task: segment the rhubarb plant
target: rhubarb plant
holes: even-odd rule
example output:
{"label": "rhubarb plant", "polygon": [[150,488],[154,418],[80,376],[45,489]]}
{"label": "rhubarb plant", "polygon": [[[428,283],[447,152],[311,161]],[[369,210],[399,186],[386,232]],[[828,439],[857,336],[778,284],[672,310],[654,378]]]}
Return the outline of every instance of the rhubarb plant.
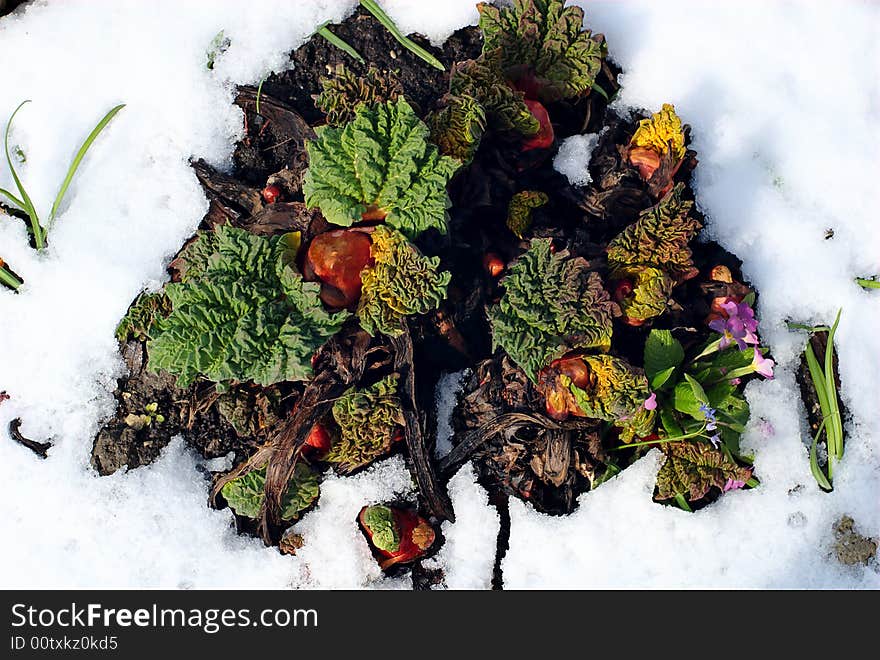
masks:
{"label": "rhubarb plant", "polygon": [[151,329],[157,318],[167,317],[171,311],[171,303],[166,294],[161,292],[143,292],[136,298],[123,318],[118,325],[115,333],[118,341],[124,342],[131,338],[141,341],[146,341],[150,336]]}
{"label": "rhubarb plant", "polygon": [[512,198],[508,206],[508,213],[506,223],[508,227],[518,238],[522,238],[526,231],[531,227],[532,221],[532,213],[534,209],[542,207],[550,200],[546,193],[539,191],[527,190],[516,193]]}
{"label": "rhubarb plant", "polygon": [[321,80],[322,92],[314,98],[317,107],[323,111],[327,118],[327,123],[333,126],[343,125],[353,120],[360,106],[371,106],[395,100],[403,95],[403,89],[394,73],[386,71],[382,72],[374,66],[370,66],[364,75],[358,77],[342,64],[338,64],[331,75]]}
{"label": "rhubarb plant", "polygon": [[267,238],[225,225],[212,232],[204,232],[182,253],[182,282],[168,284],[164,290],[173,310],[167,317],[155,319],[147,346],[150,367],[153,371],[163,369],[176,375],[179,387],[187,387],[199,376],[224,385],[230,381],[251,381],[266,386],[277,382],[308,379],[312,372],[310,361],[316,349],[340,329],[348,314],[327,312],[321,304],[318,283],[305,282],[293,264],[289,242],[279,237]]}
{"label": "rhubarb plant", "polygon": [[400,96],[396,101],[358,108],[353,120],[340,127],[325,126],[316,128],[316,139],[307,144],[310,165],[304,177],[303,190],[306,204],[311,208],[319,208],[327,220],[335,225],[346,226],[365,220],[382,220],[412,239],[431,227],[445,234],[449,202],[445,185],[461,164],[456,159],[441,155],[436,146],[428,142],[429,128],[417,116],[407,101]]}
{"label": "rhubarb plant", "polygon": [[512,7],[497,7],[484,3],[478,3],[479,25],[484,37],[484,54],[498,49],[503,54],[505,75],[519,89],[525,91],[527,96],[546,102],[581,96],[590,92],[608,50],[603,35],[593,35],[583,28],[583,10],[575,6],[565,7],[564,0],[515,0]]}
{"label": "rhubarb plant", "polygon": [[645,180],[656,198],[662,198],[672,186],[672,179],[681,165],[686,154],[685,143],[685,129],[672,104],[664,104],[660,112],[654,114],[649,118],[640,121],[637,129],[631,139],[627,152],[627,158],[630,164],[637,168],[641,177]]}
{"label": "rhubarb plant", "polygon": [[381,225],[373,231],[371,248],[372,262],[361,273],[362,286],[360,299],[356,313],[363,329],[372,335],[380,333],[390,336],[399,336],[404,330],[404,318],[409,315],[425,313],[437,307],[444,299],[452,273],[439,270],[439,257],[426,257],[399,232]]}
{"label": "rhubarb plant", "polygon": [[[221,493],[235,513],[240,516],[254,519],[258,518],[265,498],[266,466],[248,472],[244,475],[231,480],[222,487]],[[308,466],[300,461],[295,467],[282,502],[282,519],[289,521],[297,520],[303,511],[309,508],[319,495],[319,486],[317,476]]]}
{"label": "rhubarb plant", "polygon": [[664,500],[682,497],[690,502],[702,499],[713,486],[722,492],[745,486],[751,478],[751,469],[739,465],[726,454],[706,443],[679,441],[662,445],[665,460],[657,475],[657,499]]}
{"label": "rhubarb plant", "polygon": [[552,361],[573,350],[588,349],[607,351],[610,346],[612,331],[612,319],[617,310],[604,288],[598,274],[590,270],[585,259],[570,256],[567,250],[552,252],[551,239],[532,239],[529,250],[510,265],[507,276],[500,282],[506,290],[498,304],[490,308],[488,314],[492,332],[493,350],[502,347],[534,383],[537,379],[537,373]]}
{"label": "rhubarb plant", "polygon": [[382,379],[373,385],[362,389],[350,388],[333,404],[332,415],[340,430],[339,438],[334,442],[324,460],[336,464],[341,472],[349,472],[368,464],[389,451],[395,439],[396,433],[404,424],[401,402],[397,394],[398,378],[395,373]]}

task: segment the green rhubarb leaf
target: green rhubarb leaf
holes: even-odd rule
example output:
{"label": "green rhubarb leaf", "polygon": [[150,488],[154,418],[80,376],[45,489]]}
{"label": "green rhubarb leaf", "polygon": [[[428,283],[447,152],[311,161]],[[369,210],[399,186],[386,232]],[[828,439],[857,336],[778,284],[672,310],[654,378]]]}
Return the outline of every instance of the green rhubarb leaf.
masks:
{"label": "green rhubarb leaf", "polygon": [[515,0],[513,7],[497,7],[479,2],[479,26],[484,36],[484,53],[500,48],[504,56],[505,75],[520,87],[533,86],[539,99],[546,102],[588,94],[601,68],[607,49],[604,37],[583,29],[583,10],[575,6],[566,7],[563,0]]}
{"label": "green rhubarb leaf", "polygon": [[690,215],[694,202],[682,199],[684,185],[680,183],[656,205],[642,212],[638,219],[610,242],[607,249],[609,266],[612,270],[612,279],[622,279],[622,273],[634,267],[651,267],[666,273],[677,284],[695,276],[698,272],[693,263],[692,254],[688,245],[701,227],[700,223]]}
{"label": "green rhubarb leaf", "polygon": [[340,433],[324,460],[337,464],[341,472],[349,472],[368,464],[388,452],[391,448],[396,430],[404,425],[402,405],[398,395],[398,375],[392,374],[382,379],[373,385],[362,389],[350,388],[333,404],[332,415],[340,429]]}
{"label": "green rhubarb leaf", "polygon": [[582,389],[572,384],[568,385],[578,405],[587,417],[612,422],[621,429],[621,439],[627,443],[638,437],[644,437],[652,433],[655,422],[655,411],[646,409],[643,404],[650,394],[647,380],[643,372],[619,358],[607,355],[582,357],[589,369],[590,383],[588,388]]}
{"label": "green rhubarb leaf", "polygon": [[157,292],[151,293],[143,292],[136,298],[123,318],[118,325],[115,334],[118,341],[125,342],[131,337],[140,341],[146,341],[150,336],[151,329],[156,319],[166,317],[171,311],[171,304],[164,292]]}
{"label": "green rhubarb leaf", "polygon": [[314,98],[316,105],[326,115],[328,124],[338,126],[351,121],[361,106],[369,106],[395,100],[403,94],[402,86],[394,73],[388,71],[382,72],[374,66],[370,66],[364,75],[356,75],[342,64],[338,64],[331,75],[321,80],[322,92]]}
{"label": "green rhubarb leaf", "polygon": [[414,314],[422,314],[436,308],[444,300],[451,275],[449,271],[439,271],[439,257],[425,257],[401,233],[380,224],[373,233],[371,251],[374,262],[361,272],[362,288],[361,295],[356,313],[363,329],[373,336],[380,333],[390,336],[398,336],[404,331],[404,317]]}
{"label": "green rhubarb leaf", "polygon": [[612,318],[617,309],[605,290],[597,273],[591,271],[583,258],[572,258],[567,250],[551,252],[551,239],[532,239],[529,250],[510,265],[507,276],[502,280],[505,292],[498,304],[489,309],[488,315],[492,330],[493,350],[501,347],[535,383],[538,371],[573,349],[593,349],[606,352],[610,346],[612,331]]}
{"label": "green rhubarb leaf", "polygon": [[465,164],[470,163],[476,152],[486,128],[486,115],[484,107],[471,95],[448,96],[443,107],[431,115],[428,121],[431,131],[431,141],[439,147],[441,153]]}
{"label": "green rhubarb leaf", "polygon": [[445,185],[461,164],[453,158],[440,155],[436,147],[428,141],[429,130],[402,96],[395,101],[372,106],[359,105],[352,121],[339,128],[326,126],[316,128],[316,138],[307,144],[310,165],[304,177],[303,190],[306,204],[311,208],[318,207],[328,221],[336,225],[349,226],[364,219],[384,219],[387,224],[399,230],[411,239],[431,227],[445,234],[449,201]]}
{"label": "green rhubarb leaf", "polygon": [[150,370],[163,369],[177,376],[178,386],[186,388],[199,376],[218,383],[249,380],[264,386],[283,381],[305,380],[311,376],[311,357],[326,340],[340,329],[348,313],[327,313],[320,302],[318,284],[305,282],[297,271],[284,258],[286,245],[276,237],[261,237],[233,227],[222,226],[213,232],[202,232],[182,255],[182,282],[166,284],[165,292],[172,306],[171,315],[155,320],[147,346]]}
{"label": "green rhubarb leaf", "polygon": [[715,448],[707,442],[692,441],[668,442],[661,446],[666,458],[657,475],[658,500],[670,499],[680,494],[692,502],[703,498],[713,486],[723,491],[728,479],[745,482],[751,478],[751,471],[738,465],[723,451]]}
{"label": "green rhubarb leaf", "polygon": [[362,517],[363,522],[370,532],[373,545],[380,550],[391,553],[398,552],[400,545],[399,531],[395,522],[393,512],[389,507],[382,505],[375,505],[366,508]]}
{"label": "green rhubarb leaf", "polygon": [[[259,517],[265,496],[266,467],[251,471],[225,484],[221,490],[221,494],[236,514],[245,517],[255,519]],[[316,474],[305,464],[297,463],[282,502],[282,520],[294,520],[318,498],[319,486]]]}
{"label": "green rhubarb leaf", "polygon": [[514,194],[508,206],[507,226],[517,237],[522,238],[526,231],[531,227],[532,221],[532,213],[534,209],[539,208],[547,203],[549,199],[547,194],[540,191],[526,190]]}
{"label": "green rhubarb leaf", "polygon": [[662,330],[652,329],[646,341],[644,351],[644,358],[645,372],[653,388],[659,388],[671,375],[675,368],[680,366],[684,358],[684,351],[680,342],[674,338],[669,330]]}

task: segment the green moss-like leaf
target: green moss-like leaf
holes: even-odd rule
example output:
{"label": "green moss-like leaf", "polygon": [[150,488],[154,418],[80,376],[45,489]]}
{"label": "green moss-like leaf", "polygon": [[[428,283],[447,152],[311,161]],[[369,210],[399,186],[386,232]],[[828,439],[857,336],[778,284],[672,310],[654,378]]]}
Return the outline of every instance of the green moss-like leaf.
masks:
{"label": "green moss-like leaf", "polygon": [[306,145],[311,163],[302,183],[305,201],[310,208],[318,207],[329,222],[346,227],[361,220],[367,212],[371,217],[385,216],[385,222],[411,238],[432,227],[445,234],[447,209],[450,205],[445,185],[460,165],[456,159],[440,155],[436,147],[428,141],[429,129],[416,115],[404,98],[400,96],[396,101],[373,106],[359,106],[353,120],[340,128],[325,126],[316,128],[317,138]]}
{"label": "green moss-like leaf", "polygon": [[325,312],[319,298],[319,285],[305,282],[284,257],[284,246],[277,237],[262,237],[228,226],[221,226],[214,232],[203,232],[182,256],[185,263],[183,282],[167,284],[165,292],[172,305],[171,315],[156,321],[148,344],[149,366],[152,370],[163,369],[178,376],[179,387],[188,387],[198,375],[216,382],[251,380],[263,386],[282,381],[307,379],[311,374],[310,360],[316,349],[340,329],[348,314]]}
{"label": "green moss-like leaf", "polygon": [[171,304],[164,292],[147,293],[143,292],[135,300],[117,327],[115,334],[118,341],[125,342],[131,337],[140,341],[145,341],[150,335],[151,328],[156,318],[163,318],[171,312]]}
{"label": "green moss-like leaf", "polygon": [[[232,480],[223,486],[221,493],[235,513],[241,516],[255,519],[259,516],[265,495],[266,467],[248,472],[243,476]],[[294,520],[319,497],[319,486],[316,474],[305,464],[297,463],[282,502],[282,520]]]}
{"label": "green moss-like leaf", "polygon": [[610,242],[607,249],[609,265],[612,269],[612,278],[618,279],[618,271],[639,266],[653,267],[667,273],[677,284],[695,276],[698,272],[693,265],[692,254],[688,245],[702,226],[690,214],[694,203],[681,198],[685,186],[679,182],[667,196],[656,205],[642,212],[637,220]]}
{"label": "green moss-like leaf", "polygon": [[315,98],[316,106],[326,114],[328,124],[335,126],[341,125],[352,120],[358,108],[363,105],[370,106],[394,100],[403,95],[403,90],[395,74],[387,71],[382,72],[374,66],[370,66],[365,75],[357,76],[340,63],[334,70],[333,74],[321,80],[322,90]]}
{"label": "green moss-like leaf", "polygon": [[504,78],[501,69],[502,53],[498,49],[477,59],[464,61],[456,64],[450,75],[450,97],[471,96],[484,108],[488,127],[497,131],[515,131],[525,136],[532,136],[540,130],[540,123],[525,104],[523,93],[512,88]]}
{"label": "green moss-like leaf", "polygon": [[505,292],[498,304],[489,309],[488,314],[493,336],[493,350],[501,346],[534,382],[537,372],[553,360],[574,349],[609,350],[612,332],[612,318],[616,310],[596,273],[589,270],[585,259],[570,257],[568,251],[551,252],[551,239],[532,239],[529,250],[510,265],[507,276],[502,280]]}
{"label": "green moss-like leaf", "polygon": [[447,98],[445,106],[430,116],[429,121],[431,132],[431,139],[439,148],[441,153],[466,164],[472,160],[486,127],[486,119],[484,107],[473,97],[464,95]]}
{"label": "green moss-like leaf", "polygon": [[522,238],[525,232],[531,227],[532,221],[532,211],[546,204],[549,199],[546,193],[539,191],[534,191],[529,190],[515,193],[508,205],[507,226],[517,237]]}
{"label": "green moss-like leaf", "polygon": [[680,494],[685,495],[689,501],[695,501],[704,497],[713,485],[723,491],[728,479],[746,482],[751,478],[751,471],[738,465],[729,458],[726,453],[706,442],[694,441],[682,441],[662,444],[662,449],[667,458],[657,474],[658,499],[665,500]]}
{"label": "green moss-like leaf", "polygon": [[582,357],[590,371],[590,385],[586,390],[571,384],[570,389],[578,405],[588,417],[612,422],[621,429],[621,441],[630,443],[634,438],[647,436],[653,431],[655,420],[655,412],[645,409],[644,402],[650,394],[647,378],[641,370],[633,367],[624,360],[607,355]]}
{"label": "green moss-like leaf", "polygon": [[367,508],[362,517],[363,523],[370,531],[372,543],[379,549],[391,553],[398,552],[400,545],[400,538],[399,533],[392,510],[388,507],[383,505],[375,505]]}
{"label": "green moss-like leaf", "polygon": [[363,328],[372,335],[380,333],[395,337],[403,331],[403,319],[408,315],[425,313],[435,308],[443,301],[452,274],[447,271],[438,271],[439,257],[425,257],[399,232],[380,224],[372,234],[372,248],[373,263],[361,272],[362,288],[357,314]]}
{"label": "green moss-like leaf", "polygon": [[354,388],[349,389],[334,403],[332,414],[341,431],[339,439],[335,441],[324,460],[338,464],[340,471],[349,472],[370,463],[390,450],[396,429],[404,424],[403,414],[400,400],[397,394],[398,377],[395,373],[382,379],[370,387],[359,390]]}
{"label": "green moss-like leaf", "polygon": [[643,266],[631,268],[619,268],[613,271],[612,276],[616,279],[626,279],[632,282],[633,289],[630,295],[620,301],[621,311],[627,318],[638,321],[645,321],[663,314],[667,310],[675,283],[672,278],[660,269]]}
{"label": "green moss-like leaf", "polygon": [[591,35],[590,31],[583,29],[583,10],[575,6],[565,7],[563,0],[515,0],[513,7],[500,8],[482,3],[478,4],[480,16],[479,25],[484,37],[484,53],[498,49],[503,53],[507,77],[521,86],[533,84],[539,99],[544,102],[579,96],[588,93],[601,68],[607,49],[603,35]]}

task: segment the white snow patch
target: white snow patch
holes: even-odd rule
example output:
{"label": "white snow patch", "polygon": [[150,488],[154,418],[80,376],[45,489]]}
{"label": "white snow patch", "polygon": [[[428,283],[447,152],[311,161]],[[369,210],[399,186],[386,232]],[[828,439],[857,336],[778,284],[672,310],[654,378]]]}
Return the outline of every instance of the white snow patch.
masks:
{"label": "white snow patch", "polygon": [[468,463],[459,470],[449,483],[449,491],[456,516],[456,523],[444,522],[441,528],[446,541],[435,557],[423,562],[427,568],[441,567],[444,572],[444,585],[449,589],[490,589],[491,585],[500,520],[497,510],[489,504],[487,491],[476,482],[476,472],[472,464]]}
{"label": "white snow patch", "polygon": [[586,134],[582,135],[574,135],[566,139],[560,144],[558,152],[553,161],[554,168],[566,177],[572,186],[584,186],[590,183],[592,179],[589,170],[589,166],[592,154],[599,140],[599,134]]}

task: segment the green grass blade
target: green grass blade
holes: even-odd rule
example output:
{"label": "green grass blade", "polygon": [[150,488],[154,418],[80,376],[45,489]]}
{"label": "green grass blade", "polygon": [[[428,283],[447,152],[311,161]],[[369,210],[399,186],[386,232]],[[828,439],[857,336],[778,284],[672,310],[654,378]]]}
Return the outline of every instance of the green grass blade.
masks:
{"label": "green grass blade", "polygon": [[445,66],[436,58],[423,48],[402,34],[391,18],[381,8],[375,0],[360,0],[360,4],[376,18],[392,35],[399,43],[427,63],[440,71],[446,71]]}
{"label": "green grass blade", "polygon": [[2,259],[0,259],[0,283],[16,291],[23,283],[22,281],[9,271],[6,268],[2,263]]}
{"label": "green grass blade", "polygon": [[824,374],[820,366],[810,343],[808,339],[805,349],[805,355],[809,371],[820,406],[823,417],[826,417],[830,412],[829,404],[827,398],[826,388]]}
{"label": "green grass blade", "polygon": [[120,104],[111,109],[95,127],[86,139],[75,156],[70,166],[53,204],[47,225],[47,229],[51,225],[55,217],[63,199],[76,172],[89,149],[98,136],[113,118],[126,104]]}
{"label": "green grass blade", "polygon": [[14,181],[21,197],[21,208],[29,217],[36,247],[39,250],[45,247],[44,233],[42,228],[35,208],[20,179],[16,171],[9,152],[9,148],[8,144],[10,131],[15,117],[24,105],[30,102],[30,100],[25,100],[16,108],[9,119],[5,130],[4,141],[4,149],[7,163]]}
{"label": "green grass blade", "polygon": [[839,311],[828,335],[824,363],[824,375],[826,383],[826,389],[830,415],[829,430],[827,434],[833,443],[829,441],[829,474],[831,471],[831,465],[832,447],[834,459],[841,460],[843,453],[843,432],[833,367],[834,348],[833,344],[842,311]]}
{"label": "green grass blade", "polygon": [[819,486],[824,490],[828,491],[832,491],[832,486],[822,471],[818,464],[817,449],[818,439],[827,421],[823,419],[813,439],[811,446],[809,455],[810,459],[810,469]]}
{"label": "green grass blade", "polygon": [[0,188],[0,195],[3,195],[8,198],[11,202],[22,210],[24,210],[24,202],[15,197],[12,193],[4,189]]}
{"label": "green grass blade", "polygon": [[880,280],[875,279],[871,278],[855,278],[856,283],[865,288],[873,288],[877,289],[880,288]]}
{"label": "green grass blade", "polygon": [[261,97],[263,85],[266,79],[267,78],[263,78],[260,82],[257,89],[256,98],[256,113],[260,115],[260,107]]}
{"label": "green grass blade", "polygon": [[610,102],[609,96],[605,90],[600,86],[594,82],[591,84],[591,88],[596,91],[608,102]]}
{"label": "green grass blade", "polygon": [[678,506],[683,510],[687,512],[692,513],[693,511],[683,494],[677,493],[675,496],[675,500]]}
{"label": "green grass blade", "polygon": [[365,63],[364,58],[350,45],[342,39],[330,31],[327,26],[329,22],[325,22],[316,30],[316,34],[318,34],[324,38],[333,45],[343,51],[356,60],[361,63]]}

